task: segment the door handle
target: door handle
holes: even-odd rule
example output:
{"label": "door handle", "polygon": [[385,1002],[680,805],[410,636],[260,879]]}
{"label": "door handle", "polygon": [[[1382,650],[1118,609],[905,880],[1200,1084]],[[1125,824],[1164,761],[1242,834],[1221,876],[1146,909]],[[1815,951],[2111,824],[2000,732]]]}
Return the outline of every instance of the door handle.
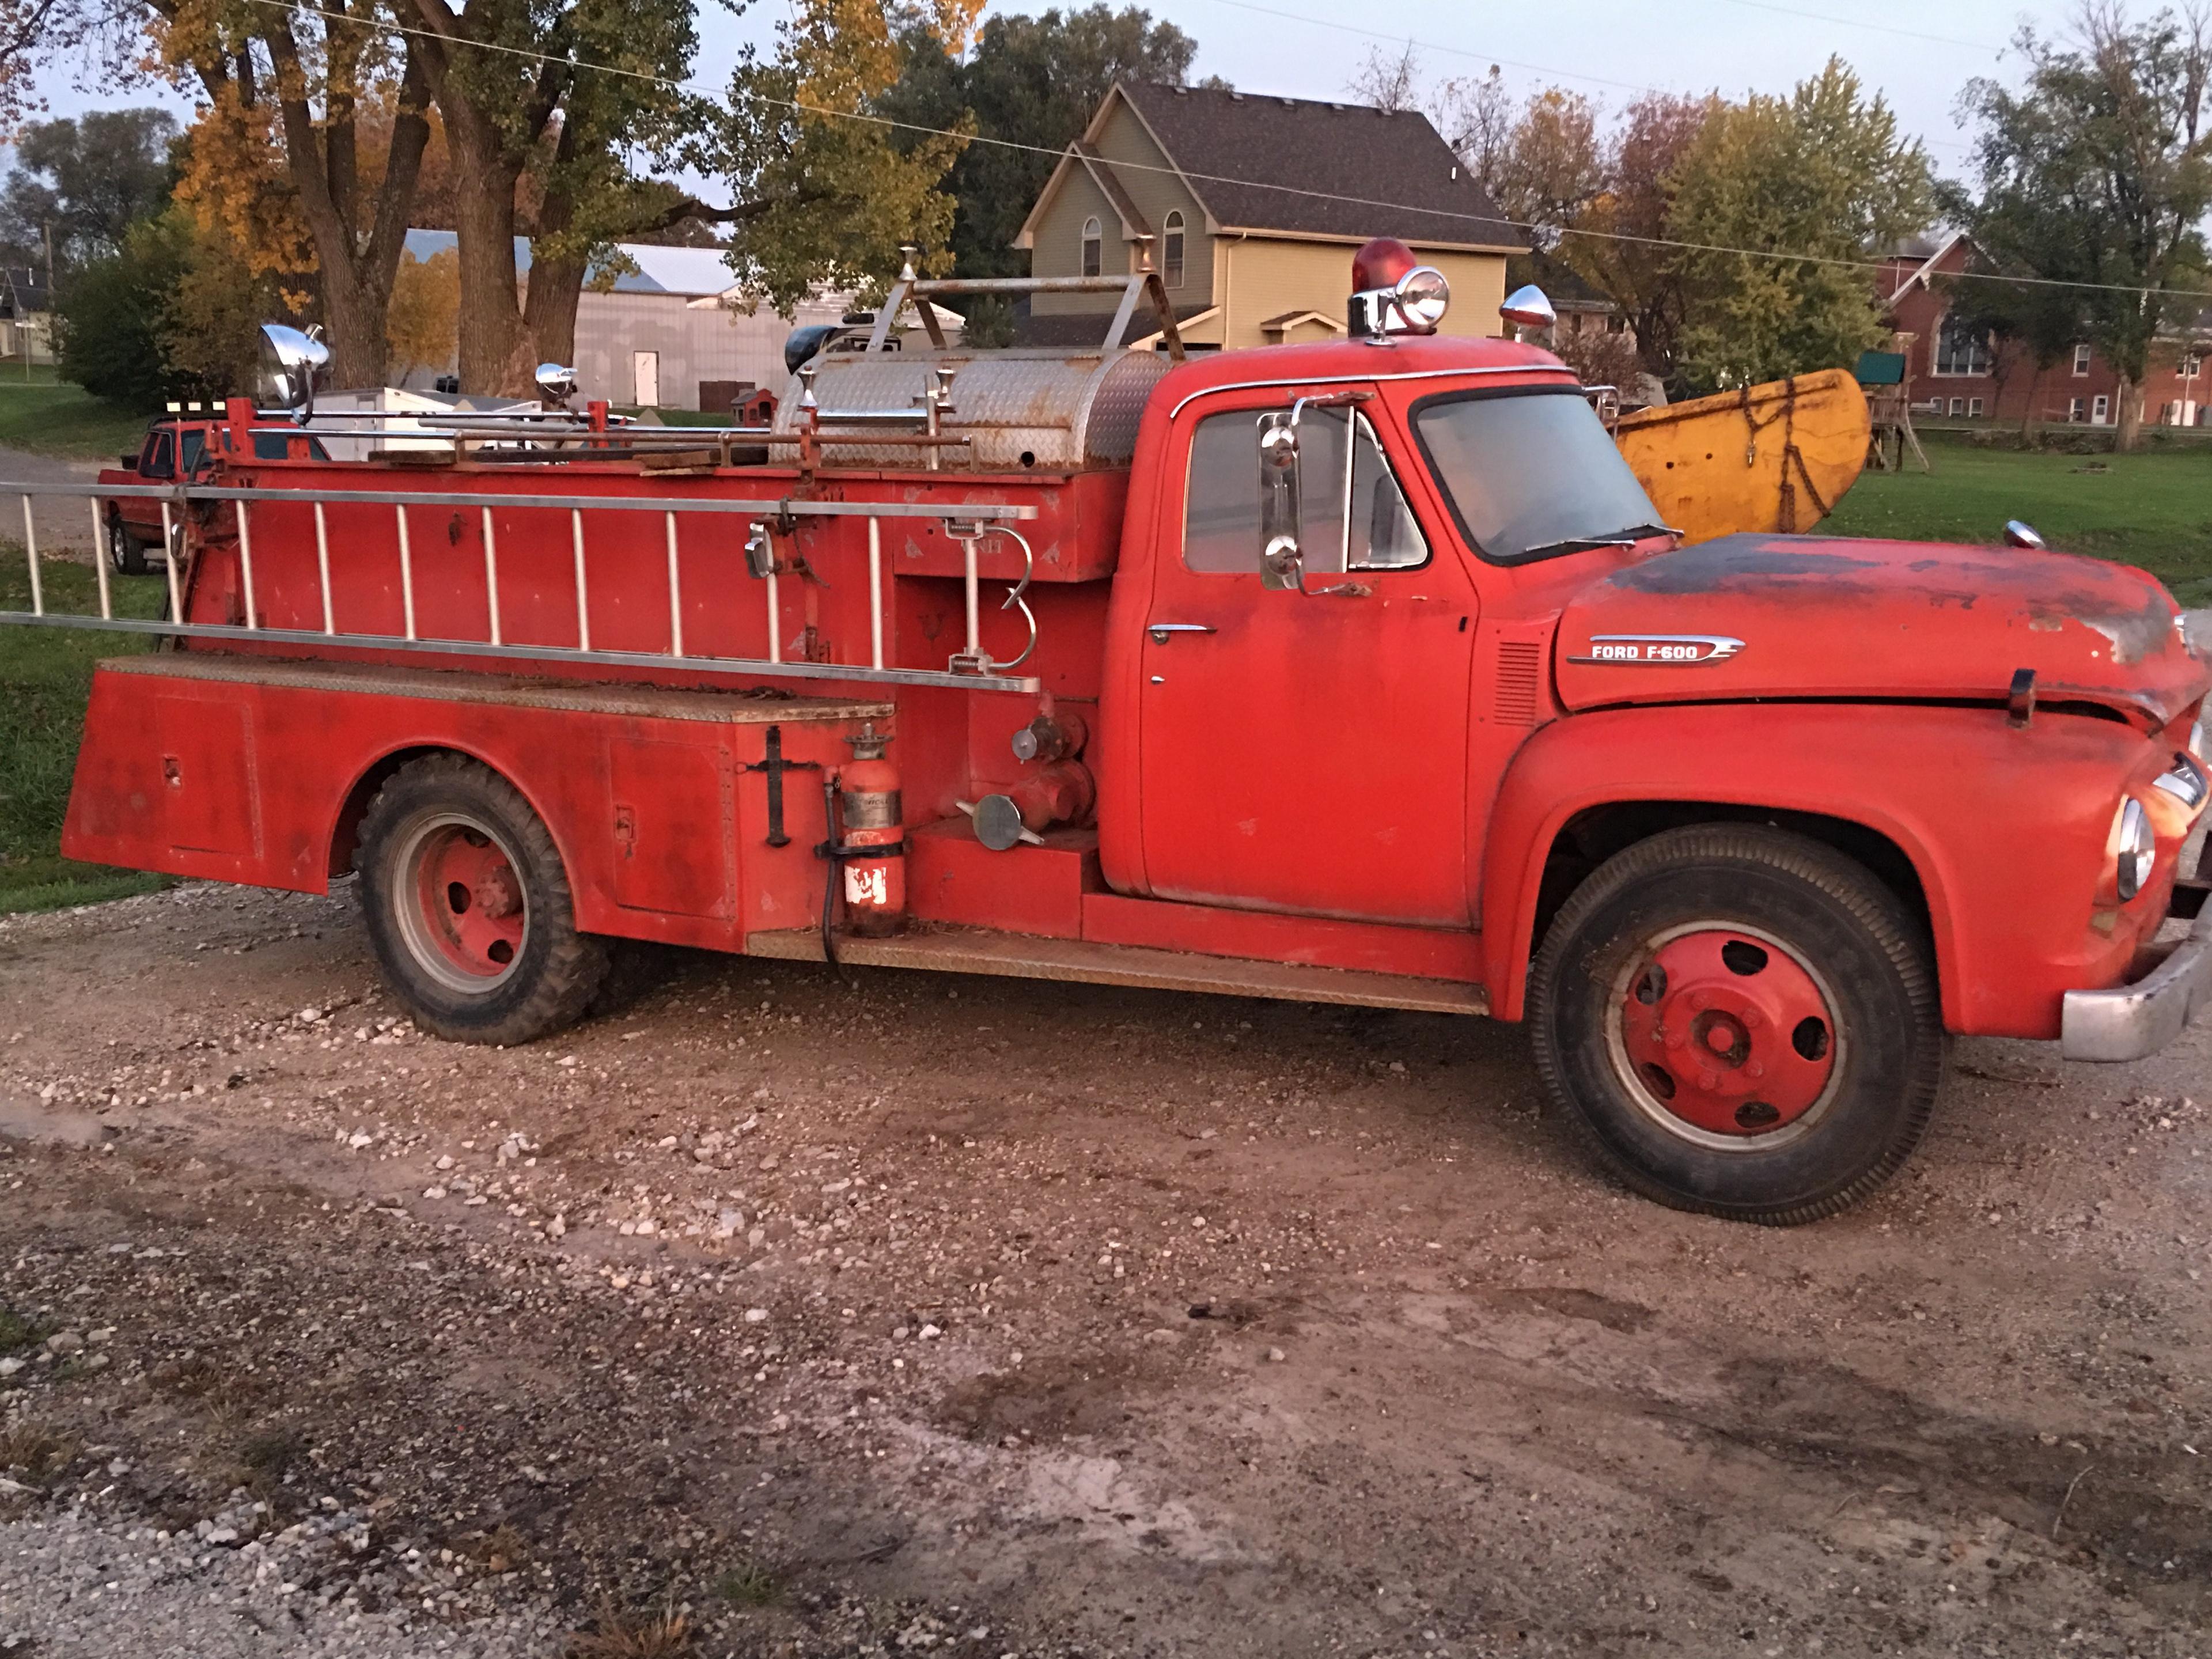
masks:
{"label": "door handle", "polygon": [[1183,623],[1158,623],[1148,625],[1147,630],[1156,644],[1165,645],[1173,635],[1210,635],[1218,631],[1212,625]]}

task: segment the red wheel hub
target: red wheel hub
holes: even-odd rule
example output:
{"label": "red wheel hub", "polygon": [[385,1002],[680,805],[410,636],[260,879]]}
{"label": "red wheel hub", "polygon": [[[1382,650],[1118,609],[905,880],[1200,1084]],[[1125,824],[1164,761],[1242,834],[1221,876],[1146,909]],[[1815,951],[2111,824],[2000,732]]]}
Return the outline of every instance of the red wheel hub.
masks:
{"label": "red wheel hub", "polygon": [[1837,1033],[1833,1012],[1814,976],[1782,949],[1740,933],[1716,927],[1679,934],[1656,947],[1630,976],[1620,1011],[1622,1048],[1644,1091],[1669,1115],[1701,1131],[1740,1138],[1771,1133],[1798,1121],[1824,1097],[1833,1073]]}
{"label": "red wheel hub", "polygon": [[469,975],[494,979],[506,973],[520,952],[526,919],[521,882],[505,853],[486,836],[459,825],[445,825],[432,832],[416,854],[416,899],[424,924],[423,935],[453,967]]}

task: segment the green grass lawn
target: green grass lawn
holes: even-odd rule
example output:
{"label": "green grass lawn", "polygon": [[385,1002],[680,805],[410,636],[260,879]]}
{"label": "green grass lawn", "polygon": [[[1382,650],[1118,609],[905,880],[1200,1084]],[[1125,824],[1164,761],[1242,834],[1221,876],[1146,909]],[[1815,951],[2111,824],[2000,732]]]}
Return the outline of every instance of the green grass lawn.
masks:
{"label": "green grass lawn", "polygon": [[2185,605],[2212,605],[2212,444],[2177,444],[2126,455],[2074,455],[2001,449],[1930,440],[1926,444],[1935,471],[1863,474],[1822,528],[1838,533],[1996,544],[2008,520],[2019,518],[2036,528],[2051,547],[2134,563],[2160,576]]}
{"label": "green grass lawn", "polygon": [[[4,625],[0,629],[0,912],[57,908],[151,890],[167,884],[167,878],[79,863],[59,856],[58,840],[96,659],[151,648],[149,636]],[[95,574],[88,566],[49,560],[41,568],[46,608],[97,614]],[[152,577],[116,578],[114,608],[117,615],[151,617],[160,611],[164,582]],[[0,544],[0,611],[28,611],[28,577],[20,545]]]}
{"label": "green grass lawn", "polygon": [[149,416],[92,396],[74,385],[35,380],[27,384],[0,369],[0,445],[67,459],[99,460],[112,464],[122,452],[138,447]]}

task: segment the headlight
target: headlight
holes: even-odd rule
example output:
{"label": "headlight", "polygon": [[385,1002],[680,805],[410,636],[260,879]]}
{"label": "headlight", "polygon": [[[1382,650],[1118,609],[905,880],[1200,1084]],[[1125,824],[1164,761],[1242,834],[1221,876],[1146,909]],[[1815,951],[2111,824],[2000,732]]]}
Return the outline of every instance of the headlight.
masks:
{"label": "headlight", "polygon": [[2204,771],[2191,754],[2177,752],[2174,757],[2175,765],[2154,781],[2154,787],[2172,796],[2192,812],[2204,804],[2208,795],[2208,780]]}
{"label": "headlight", "polygon": [[2117,893],[2123,902],[2134,899],[2151,879],[2156,855],[2155,836],[2148,816],[2139,801],[2130,796],[2123,801],[2115,819],[2110,843],[2115,860]]}

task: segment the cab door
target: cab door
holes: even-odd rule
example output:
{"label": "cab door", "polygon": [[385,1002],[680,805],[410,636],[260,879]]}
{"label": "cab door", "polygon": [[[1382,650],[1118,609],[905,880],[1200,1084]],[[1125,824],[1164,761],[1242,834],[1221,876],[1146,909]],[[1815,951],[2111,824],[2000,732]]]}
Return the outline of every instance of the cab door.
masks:
{"label": "cab door", "polygon": [[1408,451],[1372,400],[1300,412],[1301,539],[1309,592],[1265,590],[1261,575],[1260,425],[1286,404],[1242,407],[1218,407],[1181,425],[1166,475],[1181,482],[1180,514],[1168,501],[1140,653],[1140,825],[1146,885],[1153,896],[1248,908],[1411,924],[1468,927],[1473,919],[1467,848],[1466,764],[1476,595],[1467,572],[1435,531],[1419,523],[1398,481]]}

